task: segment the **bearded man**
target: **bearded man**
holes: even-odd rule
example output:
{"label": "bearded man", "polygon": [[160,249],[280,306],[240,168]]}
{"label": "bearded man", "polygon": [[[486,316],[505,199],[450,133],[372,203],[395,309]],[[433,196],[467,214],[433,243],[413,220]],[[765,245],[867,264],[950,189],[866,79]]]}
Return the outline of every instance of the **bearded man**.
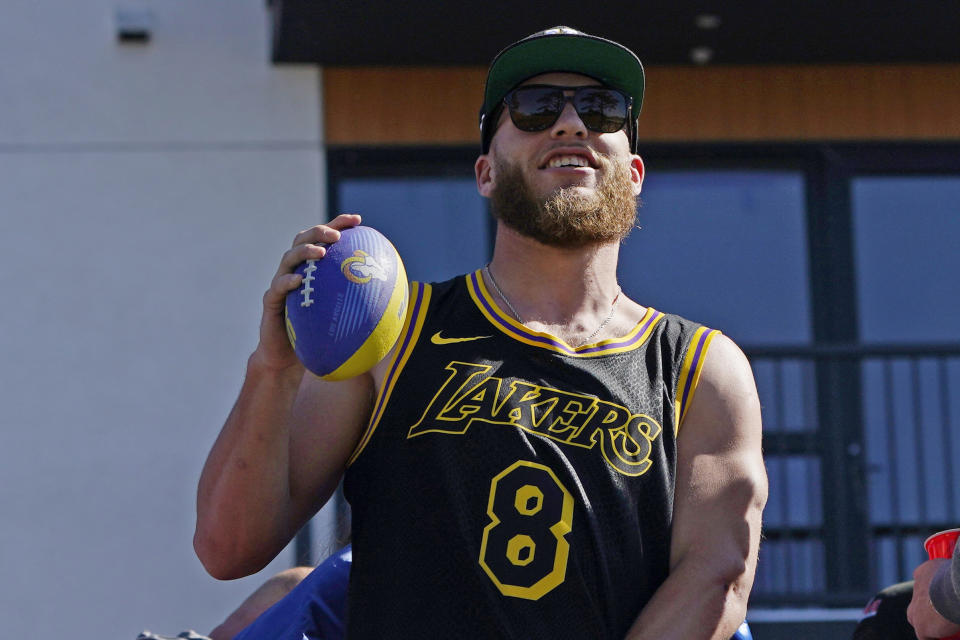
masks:
{"label": "bearded man", "polygon": [[353,510],[353,550],[347,628],[349,638],[604,638],[667,639],[730,638],[744,618],[755,567],[767,487],[762,457],[759,403],[751,371],[743,352],[719,332],[625,297],[615,276],[621,241],[633,227],[645,169],[637,150],[637,123],[645,79],[638,57],[620,44],[559,26],[533,35],[504,49],[490,65],[481,114],[482,153],[474,165],[479,194],[490,199],[497,226],[495,253],[489,264],[445,283],[412,283],[406,323],[394,351],[368,373],[337,383],[306,375],[286,340],[282,311],[286,294],[301,284],[295,265],[325,255],[319,243],[336,241],[340,230],[359,224],[360,216],[348,214],[299,233],[265,296],[260,342],[249,361],[244,387],[207,461],[199,486],[196,551],[210,573],[222,579],[250,574],[268,563],[331,495],[341,479]]}

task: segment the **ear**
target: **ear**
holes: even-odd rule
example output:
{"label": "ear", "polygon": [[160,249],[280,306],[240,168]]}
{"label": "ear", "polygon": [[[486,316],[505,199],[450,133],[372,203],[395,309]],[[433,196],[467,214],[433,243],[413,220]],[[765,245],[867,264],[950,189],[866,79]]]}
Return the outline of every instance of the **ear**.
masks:
{"label": "ear", "polygon": [[494,186],[494,170],[491,155],[488,153],[479,156],[475,163],[475,174],[478,192],[481,196],[489,198]]}
{"label": "ear", "polygon": [[633,184],[633,192],[635,196],[640,194],[642,189],[643,180],[645,176],[645,167],[642,158],[638,155],[635,154],[631,156],[630,170],[631,174],[631,180]]}

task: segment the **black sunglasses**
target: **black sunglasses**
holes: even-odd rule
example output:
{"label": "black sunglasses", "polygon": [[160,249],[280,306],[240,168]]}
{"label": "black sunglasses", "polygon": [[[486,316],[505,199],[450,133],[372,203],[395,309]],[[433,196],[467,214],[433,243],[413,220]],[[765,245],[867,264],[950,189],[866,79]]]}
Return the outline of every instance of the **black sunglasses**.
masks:
{"label": "black sunglasses", "polygon": [[601,86],[586,86],[570,87],[550,85],[525,85],[509,91],[503,99],[503,104],[507,107],[513,124],[520,130],[530,132],[542,131],[552,126],[559,118],[568,101],[572,103],[580,119],[589,130],[602,133],[613,133],[623,128],[629,119],[632,99],[618,90]]}

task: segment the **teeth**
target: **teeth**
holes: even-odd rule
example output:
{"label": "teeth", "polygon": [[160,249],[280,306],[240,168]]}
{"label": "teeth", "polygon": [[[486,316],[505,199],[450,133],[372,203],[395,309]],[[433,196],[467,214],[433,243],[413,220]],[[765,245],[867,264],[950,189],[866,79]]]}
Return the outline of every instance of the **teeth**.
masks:
{"label": "teeth", "polygon": [[548,168],[556,168],[565,166],[584,167],[588,166],[587,160],[581,156],[571,155],[554,156],[548,163]]}

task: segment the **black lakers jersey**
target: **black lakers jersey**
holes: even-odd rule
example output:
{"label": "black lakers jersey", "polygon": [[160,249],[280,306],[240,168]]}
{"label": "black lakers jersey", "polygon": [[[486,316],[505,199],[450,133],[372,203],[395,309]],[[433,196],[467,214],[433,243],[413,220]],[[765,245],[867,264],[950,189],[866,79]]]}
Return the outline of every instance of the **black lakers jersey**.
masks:
{"label": "black lakers jersey", "polygon": [[352,507],[354,560],[350,584],[348,638],[622,638],[650,597],[667,576],[676,460],[676,435],[693,393],[709,343],[716,333],[694,323],[650,309],[629,335],[575,348],[547,334],[532,332],[498,308],[478,271],[438,285],[412,284],[406,324],[375,403],[370,423],[349,463],[344,491]]}

